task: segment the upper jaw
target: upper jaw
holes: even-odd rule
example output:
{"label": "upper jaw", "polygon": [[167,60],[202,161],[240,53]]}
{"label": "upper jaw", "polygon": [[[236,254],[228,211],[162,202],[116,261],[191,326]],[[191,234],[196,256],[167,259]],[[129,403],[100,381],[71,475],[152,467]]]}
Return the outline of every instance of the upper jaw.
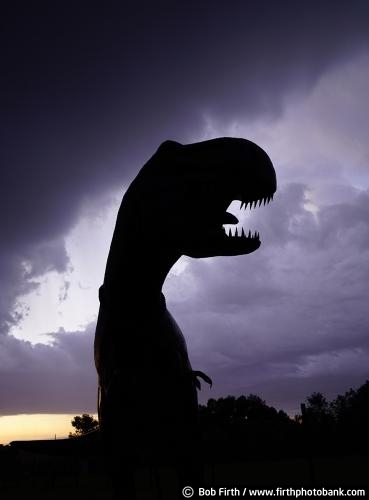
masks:
{"label": "upper jaw", "polygon": [[272,194],[264,196],[262,196],[258,198],[247,199],[244,201],[241,200],[241,204],[240,208],[242,209],[242,208],[246,209],[248,205],[250,205],[249,209],[254,208],[256,208],[256,206],[260,206],[261,204],[266,205],[264,204],[268,204],[273,200],[274,194],[273,192]]}
{"label": "upper jaw", "polygon": [[[240,204],[240,208],[245,210],[249,207],[250,210],[259,206],[269,204],[273,200],[274,192],[273,194],[259,198],[242,200],[241,198]],[[223,215],[222,224],[238,224],[238,219],[233,215],[226,211]]]}

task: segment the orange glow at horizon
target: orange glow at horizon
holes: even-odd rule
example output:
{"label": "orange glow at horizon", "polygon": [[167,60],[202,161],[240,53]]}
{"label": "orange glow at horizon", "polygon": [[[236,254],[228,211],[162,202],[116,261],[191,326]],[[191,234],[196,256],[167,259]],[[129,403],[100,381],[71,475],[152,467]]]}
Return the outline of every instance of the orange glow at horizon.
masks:
{"label": "orange glow at horizon", "polygon": [[[52,439],[56,438],[59,439],[68,437],[69,433],[75,431],[71,423],[77,413],[72,414],[24,414],[4,416],[0,416],[0,444],[7,445],[12,441],[23,440]],[[92,416],[97,419],[97,414]]]}

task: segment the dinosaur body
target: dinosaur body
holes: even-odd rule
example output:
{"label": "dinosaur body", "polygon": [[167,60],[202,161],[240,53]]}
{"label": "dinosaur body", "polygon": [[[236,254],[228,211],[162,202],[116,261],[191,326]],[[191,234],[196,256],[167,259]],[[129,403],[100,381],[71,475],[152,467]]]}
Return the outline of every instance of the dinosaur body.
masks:
{"label": "dinosaur body", "polygon": [[[100,393],[99,417],[101,428],[108,442],[116,443],[122,436],[125,442],[124,450],[134,461],[160,460],[166,462],[173,460],[194,431],[196,426],[197,408],[197,397],[194,377],[187,351],[185,340],[180,329],[166,307],[164,296],[160,296],[158,303],[150,307],[143,304],[143,308],[128,307],[129,316],[120,320],[122,331],[117,331],[116,321],[110,322],[114,314],[101,297],[101,302],[95,344],[97,348],[96,365],[99,373]],[[105,338],[106,331],[112,332],[112,337]],[[120,315],[125,315],[123,307]]]}
{"label": "dinosaur body", "polygon": [[125,193],[118,214],[107,262],[103,285],[100,289],[100,307],[95,338],[95,361],[100,387],[99,417],[101,429],[109,447],[123,446],[125,455],[139,460],[143,457],[185,458],[196,439],[197,399],[197,379],[190,362],[183,334],[168,310],[161,290],[165,279],[173,264],[183,255],[199,258],[220,255],[238,255],[253,252],[261,245],[258,234],[233,236],[226,235],[222,224],[239,222],[234,216],[225,211],[233,199],[239,199],[247,205],[259,201],[269,202],[277,188],[274,169],[268,155],[255,144],[244,139],[221,138],[187,145],[166,141],[142,168]]}

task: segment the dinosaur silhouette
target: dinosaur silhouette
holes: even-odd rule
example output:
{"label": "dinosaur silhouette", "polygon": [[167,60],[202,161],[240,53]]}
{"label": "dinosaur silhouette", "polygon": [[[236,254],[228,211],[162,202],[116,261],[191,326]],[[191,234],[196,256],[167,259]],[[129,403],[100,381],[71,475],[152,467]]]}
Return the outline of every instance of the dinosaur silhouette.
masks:
{"label": "dinosaur silhouette", "polygon": [[[141,169],[130,185],[123,198],[118,214],[107,261],[103,284],[99,291],[100,306],[95,336],[94,349],[99,388],[98,415],[103,438],[110,453],[123,455],[126,464],[143,460],[190,461],[198,435],[197,420],[199,377],[211,384],[210,378],[200,371],[193,371],[188,355],[186,343],[179,327],[166,307],[162,289],[164,281],[173,264],[183,255],[197,258],[249,254],[260,247],[259,233],[227,235],[222,224],[237,224],[237,218],[226,211],[232,200],[240,200],[244,208],[271,201],[276,190],[276,175],[270,158],[259,146],[245,139],[224,137],[185,145],[172,141],[165,141]],[[133,490],[127,486],[127,497],[134,498]],[[115,463],[117,468],[116,475],[120,476],[119,464]]]}

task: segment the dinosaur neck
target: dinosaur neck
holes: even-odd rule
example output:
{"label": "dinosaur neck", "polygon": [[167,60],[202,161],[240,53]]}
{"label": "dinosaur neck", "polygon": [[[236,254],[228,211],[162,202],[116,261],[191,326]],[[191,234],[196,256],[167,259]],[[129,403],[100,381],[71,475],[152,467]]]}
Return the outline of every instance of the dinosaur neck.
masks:
{"label": "dinosaur neck", "polygon": [[161,301],[161,294],[163,285],[167,275],[175,262],[179,259],[180,255],[175,252],[171,253],[160,248],[152,248],[147,244],[135,242],[130,245],[128,239],[123,240],[122,244],[113,239],[105,272],[104,283],[104,289],[108,301],[119,306],[124,303],[126,307],[139,308],[143,311],[153,308]]}

